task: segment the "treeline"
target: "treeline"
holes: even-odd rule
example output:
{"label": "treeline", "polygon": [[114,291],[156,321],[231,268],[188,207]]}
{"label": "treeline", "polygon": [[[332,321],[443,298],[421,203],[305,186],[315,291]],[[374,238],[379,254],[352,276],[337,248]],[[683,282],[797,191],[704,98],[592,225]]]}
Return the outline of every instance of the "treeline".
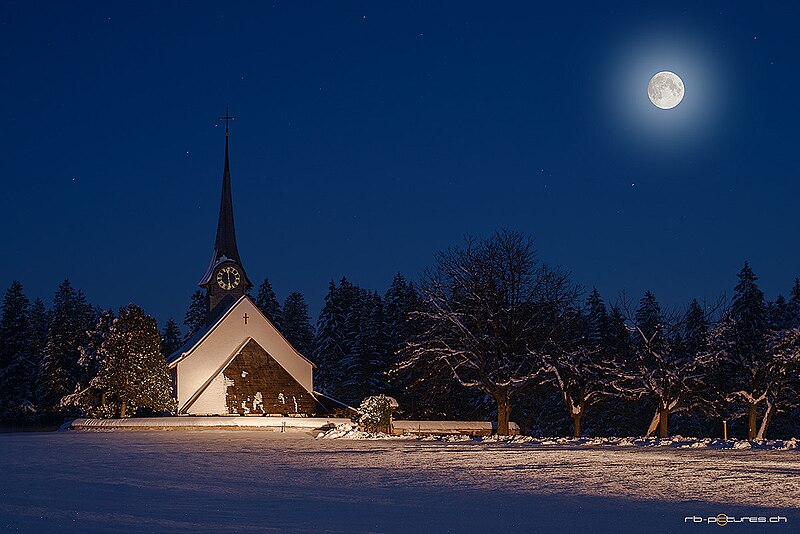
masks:
{"label": "treeline", "polygon": [[650,290],[634,303],[623,295],[609,306],[596,289],[585,291],[564,272],[539,262],[529,237],[505,230],[486,240],[471,239],[438,255],[435,265],[422,276],[418,287],[398,274],[384,295],[358,287],[346,279],[330,284],[309,355],[319,366],[314,381],[319,390],[355,406],[366,396],[384,392],[398,398],[401,417],[419,419],[498,419],[500,430],[509,419],[518,422],[526,432],[542,435],[669,435],[722,436],[724,420],[731,436],[758,438],[800,435],[800,280],[795,280],[787,295],[767,301],[750,266],[745,262],[729,301],[701,302],[694,298],[683,309],[664,309]]}
{"label": "treeline", "polygon": [[[174,409],[161,335],[158,330],[156,321],[133,303],[120,309],[119,314],[97,308],[88,303],[82,291],[75,289],[67,279],[57,288],[50,310],[38,297],[31,303],[24,293],[21,283],[14,280],[4,295],[0,317],[0,421],[9,422],[55,424],[69,416],[87,415],[101,417],[126,416],[136,414],[168,413]],[[165,327],[165,340],[175,333],[175,321],[169,321]]]}
{"label": "treeline", "polygon": [[[540,262],[528,236],[504,230],[485,240],[470,239],[441,253],[415,284],[398,273],[383,294],[362,288],[345,278],[331,284],[314,328],[303,295],[294,291],[281,303],[266,278],[251,298],[297,350],[317,364],[314,388],[355,407],[366,397],[384,392],[400,401],[399,416],[407,419],[498,420],[498,432],[506,432],[509,420],[517,421],[526,433],[541,435],[670,435],[721,436],[725,420],[731,436],[757,438],[798,436],[800,432],[800,280],[796,280],[786,295],[767,301],[749,264],[744,263],[730,299],[709,303],[692,300],[683,309],[664,309],[649,290],[637,302],[622,296],[609,305],[596,289],[586,291],[565,272]],[[30,303],[18,282],[13,282],[4,295],[0,317],[0,415],[5,420],[55,419],[69,415],[121,416],[170,412],[173,408],[165,359],[204,326],[207,304],[203,291],[193,294],[184,319],[184,331],[170,318],[159,332],[155,321],[134,304],[121,309],[118,314],[92,307],[67,280],[58,287],[50,310],[38,298]]]}

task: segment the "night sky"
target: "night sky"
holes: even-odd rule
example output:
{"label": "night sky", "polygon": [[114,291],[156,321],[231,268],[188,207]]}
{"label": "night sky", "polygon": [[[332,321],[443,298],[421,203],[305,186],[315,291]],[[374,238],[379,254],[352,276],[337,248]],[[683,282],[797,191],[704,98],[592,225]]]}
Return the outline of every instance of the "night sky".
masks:
{"label": "night sky", "polygon": [[[800,271],[798,248],[798,164],[800,4],[762,7],[755,3],[705,2],[684,6],[633,2],[613,10],[598,4],[541,7],[540,3],[277,2],[259,7],[186,2],[140,8],[137,2],[105,8],[98,4],[11,2],[0,4],[0,84],[2,168],[2,287],[19,278],[29,294],[50,301],[57,284],[67,276],[96,304],[113,308],[134,301],[162,321],[172,314],[181,321],[187,303],[210,259],[218,211],[225,128],[217,119],[229,104],[232,112],[231,161],[238,240],[244,266],[256,285],[267,274],[281,299],[293,289],[305,293],[315,319],[330,280],[344,275],[364,287],[384,292],[397,270],[412,278],[432,262],[435,251],[459,242],[464,234],[485,236],[501,226],[533,234],[542,259],[572,271],[576,280],[613,302],[623,289],[635,300],[648,288],[666,305],[681,306],[691,297],[713,299],[732,288],[744,260],[749,260],[769,298],[786,291]],[[648,101],[646,87],[650,76],[661,70],[675,71],[686,84],[685,100],[672,111],[659,110]]]}

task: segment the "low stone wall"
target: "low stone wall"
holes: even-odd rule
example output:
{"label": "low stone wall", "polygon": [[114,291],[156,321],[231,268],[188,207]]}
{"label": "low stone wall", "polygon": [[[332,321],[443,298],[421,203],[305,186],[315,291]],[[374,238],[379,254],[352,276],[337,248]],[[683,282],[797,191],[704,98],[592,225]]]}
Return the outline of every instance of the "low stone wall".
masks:
{"label": "low stone wall", "polygon": [[[392,422],[392,434],[399,435],[408,434],[427,435],[431,434],[440,435],[460,435],[487,436],[493,434],[496,430],[496,422],[464,421],[410,421],[396,420]],[[519,435],[520,431],[519,426],[513,422],[509,422],[509,431],[510,435]]]}
{"label": "low stone wall", "polygon": [[99,430],[106,429],[135,430],[170,430],[237,429],[279,431],[301,431],[305,432],[324,431],[343,423],[350,423],[350,419],[340,418],[266,417],[247,417],[231,416],[209,417],[177,416],[171,417],[112,419],[75,419],[69,425],[69,429],[76,430]]}

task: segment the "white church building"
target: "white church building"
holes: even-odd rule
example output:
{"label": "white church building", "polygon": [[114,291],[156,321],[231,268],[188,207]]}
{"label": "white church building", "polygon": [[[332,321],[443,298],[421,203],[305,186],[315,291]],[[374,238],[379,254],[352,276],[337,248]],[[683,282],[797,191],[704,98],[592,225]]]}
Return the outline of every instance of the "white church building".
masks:
{"label": "white church building", "polygon": [[225,155],[221,202],[214,251],[209,265],[199,285],[206,290],[208,302],[206,324],[179,349],[167,358],[173,380],[173,392],[177,400],[179,415],[286,415],[304,416],[345,414],[350,408],[313,390],[314,363],[296,350],[257,307],[247,294],[252,285],[244,270],[237,247],[234,225],[228,146],[229,133],[226,120]]}

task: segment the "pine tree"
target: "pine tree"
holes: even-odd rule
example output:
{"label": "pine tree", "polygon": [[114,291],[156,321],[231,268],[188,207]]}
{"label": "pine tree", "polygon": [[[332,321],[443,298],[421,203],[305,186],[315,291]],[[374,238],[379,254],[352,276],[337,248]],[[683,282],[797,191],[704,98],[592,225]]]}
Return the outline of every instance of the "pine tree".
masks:
{"label": "pine tree", "polygon": [[610,310],[608,320],[608,345],[609,351],[615,354],[615,357],[626,360],[630,357],[631,351],[631,339],[630,332],[626,326],[625,322],[625,318],[621,308],[617,305],[613,305]]}
{"label": "pine tree", "polygon": [[790,297],[788,303],[788,309],[791,320],[791,327],[796,328],[800,327],[800,278],[795,278],[793,286],[790,292]]}
{"label": "pine tree", "polygon": [[207,293],[198,289],[192,294],[190,302],[185,315],[184,324],[187,328],[187,333],[184,339],[186,341],[196,334],[199,330],[205,326],[209,303]]}
{"label": "pine tree", "polygon": [[403,346],[410,341],[418,330],[413,313],[418,310],[419,304],[418,296],[412,282],[408,283],[401,273],[397,273],[384,297],[383,303],[384,329],[386,337],[386,361],[384,365],[389,372],[387,389],[390,395],[397,397],[401,405],[401,409],[405,409],[414,404],[414,399],[408,398],[409,386],[413,380],[408,369],[402,372],[397,369],[399,354]]}
{"label": "pine tree", "polygon": [[314,342],[313,358],[318,366],[317,385],[320,391],[329,395],[333,395],[334,386],[340,382],[342,374],[339,366],[344,357],[344,311],[339,289],[333,280],[329,284],[329,290],[325,298],[325,303],[319,315]]}
{"label": "pine tree", "polygon": [[182,345],[182,336],[180,328],[174,318],[170,317],[165,324],[161,334],[162,338],[162,352],[166,358],[179,349]]}
{"label": "pine tree", "polygon": [[682,349],[688,358],[694,358],[706,351],[708,338],[708,332],[710,324],[705,312],[696,299],[692,299],[684,315],[681,334],[682,344]]}
{"label": "pine tree", "polygon": [[638,307],[635,312],[634,319],[636,324],[643,334],[636,338],[636,344],[641,345],[643,338],[652,339],[651,344],[656,350],[663,342],[663,328],[664,318],[660,307],[653,293],[647,290],[641,300]]}
{"label": "pine tree", "polygon": [[30,305],[20,282],[14,280],[6,292],[2,302],[2,314],[0,318],[0,418],[14,418],[33,411],[33,390],[36,373],[35,361],[32,352],[32,335],[30,316]]}
{"label": "pine tree", "polygon": [[84,345],[79,348],[80,354],[78,362],[78,378],[75,392],[64,397],[61,402],[63,407],[74,409],[81,415],[93,415],[96,408],[100,403],[100,392],[91,386],[101,367],[103,356],[101,348],[111,329],[115,316],[112,310],[102,310],[94,328],[88,332],[88,338]]}
{"label": "pine tree", "polygon": [[259,287],[255,302],[256,307],[282,332],[283,316],[280,304],[275,294],[272,286],[268,278],[265,278]]}
{"label": "pine tree", "polygon": [[351,323],[345,327],[351,330],[347,333],[353,340],[350,352],[343,362],[345,379],[342,385],[344,400],[354,405],[359,403],[366,397],[384,392],[388,386],[386,382],[388,342],[384,329],[383,305],[380,296],[376,293],[363,292],[351,311]]}
{"label": "pine tree", "polygon": [[69,280],[65,280],[59,286],[55,294],[52,315],[42,358],[37,394],[40,404],[46,409],[59,411],[62,398],[74,392],[79,378],[79,367],[80,349],[87,341],[87,332],[95,321],[94,310],[87,302],[82,292],[73,288]]}
{"label": "pine tree", "polygon": [[314,330],[310,323],[310,319],[308,313],[308,307],[302,294],[298,292],[291,292],[284,301],[282,322],[283,326],[282,333],[286,338],[299,353],[305,355],[311,355],[313,349],[314,335]]}
{"label": "pine tree", "polygon": [[587,342],[594,347],[600,347],[605,345],[608,335],[609,319],[606,306],[597,289],[593,288],[587,300],[586,304]]}
{"label": "pine tree", "polygon": [[123,418],[135,414],[161,413],[175,411],[175,402],[171,394],[171,382],[168,368],[161,350],[161,340],[155,319],[145,314],[144,309],[132,304],[120,309],[119,317],[115,319],[101,347],[102,358],[99,372],[92,382],[92,387],[102,392],[103,404],[107,415],[113,414]]}
{"label": "pine tree", "polygon": [[763,292],[758,288],[756,276],[746,261],[739,274],[730,311],[710,334],[709,352],[704,359],[705,367],[709,376],[709,393],[713,393],[712,401],[716,407],[717,414],[726,418],[747,416],[747,439],[755,439],[757,432],[757,409],[764,401],[771,402],[774,406],[776,401],[769,398],[776,385],[782,382],[782,377],[775,374],[772,360],[774,356],[768,349],[770,334],[768,311]]}
{"label": "pine tree", "polygon": [[775,300],[767,305],[767,309],[768,323],[771,328],[776,331],[781,331],[786,330],[792,327],[794,320],[790,306],[783,295],[778,295]]}
{"label": "pine tree", "polygon": [[31,330],[31,353],[34,363],[36,369],[33,390],[35,400],[36,397],[37,385],[40,380],[44,350],[50,325],[50,313],[46,308],[43,301],[37,297],[31,306],[30,320]]}

